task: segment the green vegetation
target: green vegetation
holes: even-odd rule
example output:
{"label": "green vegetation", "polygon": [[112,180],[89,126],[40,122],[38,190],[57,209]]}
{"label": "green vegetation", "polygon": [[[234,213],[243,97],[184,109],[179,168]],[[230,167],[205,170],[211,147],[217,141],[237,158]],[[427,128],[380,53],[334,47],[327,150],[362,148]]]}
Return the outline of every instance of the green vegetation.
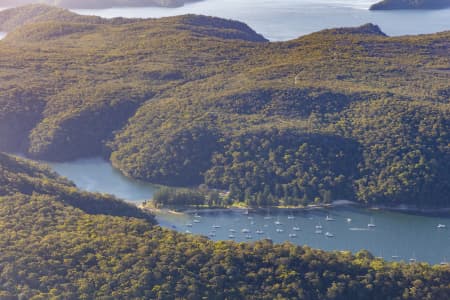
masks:
{"label": "green vegetation", "polygon": [[[18,158],[0,154],[0,299],[7,299],[194,299],[438,299],[448,299],[450,295],[450,267],[424,264],[389,263],[372,257],[370,253],[362,251],[354,255],[347,252],[327,252],[285,243],[277,246],[266,240],[250,244],[227,242],[214,242],[205,238],[181,234],[155,226],[152,221],[139,215],[123,216],[84,211],[76,207],[77,201],[87,199],[94,204],[102,196],[76,191],[72,184],[50,172],[47,168]],[[117,200],[103,196],[104,203],[103,208],[114,207],[120,212],[125,208],[123,203],[119,208]]]}
{"label": "green vegetation", "polygon": [[374,4],[370,8],[370,10],[385,10],[406,9],[444,9],[450,7],[450,0],[384,0]]}
{"label": "green vegetation", "polygon": [[0,12],[0,28],[14,28],[0,44],[0,151],[21,151],[31,157],[50,160],[67,160],[83,156],[102,155],[127,176],[152,182],[178,186],[206,184],[211,188],[229,190],[231,198],[253,205],[295,205],[330,201],[343,198],[363,203],[393,205],[402,203],[424,207],[449,206],[450,180],[450,86],[449,31],[430,35],[387,37],[374,25],[326,30],[286,42],[269,43],[243,23],[214,18],[190,15],[150,20],[104,19],[76,15],[63,10],[39,5]]}
{"label": "green vegetation", "polygon": [[153,216],[143,212],[135,206],[110,196],[96,193],[91,193],[81,192],[76,188],[74,184],[52,172],[48,167],[16,157],[7,155],[0,153],[0,197],[10,197],[18,194],[26,196],[41,195],[55,197],[62,205],[75,207],[87,213],[140,218],[145,220],[151,223],[155,223]]}
{"label": "green vegetation", "polygon": [[178,189],[166,187],[163,187],[157,191],[153,197],[152,204],[158,207],[164,207],[179,208],[185,206],[197,206],[220,207],[224,206],[228,203],[224,200],[228,200],[223,196],[221,196],[219,192],[214,190],[209,190],[205,187],[201,187],[197,189],[184,189],[178,188]]}

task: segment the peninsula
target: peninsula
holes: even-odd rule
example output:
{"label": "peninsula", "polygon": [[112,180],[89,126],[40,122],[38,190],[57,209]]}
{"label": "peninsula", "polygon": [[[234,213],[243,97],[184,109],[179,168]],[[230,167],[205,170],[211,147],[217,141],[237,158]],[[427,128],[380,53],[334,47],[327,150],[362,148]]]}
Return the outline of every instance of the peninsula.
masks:
{"label": "peninsula", "polygon": [[[0,43],[0,151],[24,153],[34,158],[64,161],[81,157],[102,155],[128,176],[149,181],[188,186],[203,183],[209,187],[229,190],[230,195],[251,205],[298,204],[352,197],[364,203],[410,202],[425,206],[448,206],[450,186],[449,32],[416,36],[388,37],[375,25],[325,30],[287,42],[271,43],[243,23],[204,16],[190,15],[148,20],[80,16],[64,9],[39,5],[32,5],[0,12],[0,29],[9,33]],[[323,251],[286,242],[277,245],[268,239],[247,243],[209,240],[205,237],[181,233],[158,226],[154,216],[111,196],[79,191],[75,185],[41,164],[0,152],[0,299],[373,299],[450,299],[450,268],[448,262],[433,266],[419,262],[389,262],[366,251]],[[175,202],[193,194],[174,194],[169,190],[159,196]]]}
{"label": "peninsula", "polygon": [[370,8],[370,10],[396,10],[417,9],[444,9],[450,7],[450,0],[384,0],[374,4]]}
{"label": "peninsula", "polygon": [[450,31],[417,36],[387,37],[376,25],[368,24],[353,28],[328,29],[285,42],[271,43],[242,22],[196,15],[188,15],[157,19],[107,19],[78,15],[60,8],[33,5],[0,12],[0,31],[10,32],[0,43],[0,150],[24,153],[31,158],[58,161],[101,155],[127,176],[155,183],[177,186],[207,185],[211,189],[229,191],[230,198],[251,206],[293,206],[330,202],[337,199],[348,199],[366,205],[413,205],[420,208],[449,207],[450,165],[449,49]]}

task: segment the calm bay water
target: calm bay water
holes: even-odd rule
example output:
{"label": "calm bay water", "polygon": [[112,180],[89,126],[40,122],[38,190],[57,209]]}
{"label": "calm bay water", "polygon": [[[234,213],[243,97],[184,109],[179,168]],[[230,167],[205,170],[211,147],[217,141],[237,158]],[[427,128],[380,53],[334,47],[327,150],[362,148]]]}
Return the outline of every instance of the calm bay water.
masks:
{"label": "calm bay water", "polygon": [[98,192],[111,194],[134,203],[140,203],[153,197],[153,193],[157,190],[157,186],[127,178],[118,171],[112,167],[110,163],[100,158],[91,158],[87,159],[80,159],[75,161],[59,163],[48,163],[54,170],[61,175],[66,177],[75,183],[80,189],[91,192]]}
{"label": "calm bay water", "polygon": [[[251,212],[247,215],[240,211],[199,212],[197,219],[193,213],[184,215],[162,214],[158,216],[160,223],[165,226],[175,228],[180,231],[204,235],[216,240],[252,241],[259,239],[269,238],[278,243],[286,241],[298,244],[326,250],[348,250],[355,252],[365,248],[375,256],[380,256],[387,260],[408,261],[412,258],[421,261],[437,264],[450,258],[450,230],[437,228],[437,224],[445,224],[450,227],[450,218],[422,216],[382,211],[374,211],[363,209],[346,207],[329,210],[322,209],[312,210],[278,210]],[[367,227],[372,221],[376,227]],[[315,226],[322,226],[320,233]],[[327,216],[335,220],[326,221]],[[334,237],[326,237],[327,232]],[[282,224],[276,226],[277,221]]]}
{"label": "calm bay water", "polygon": [[242,0],[207,0],[189,4],[179,8],[157,8],[153,7],[141,8],[119,8],[87,10],[74,10],[81,14],[102,16],[107,18],[116,17],[143,18],[172,16],[190,13],[208,15],[237,20],[244,22],[269,39],[275,41],[289,40],[306,34],[327,28],[362,25],[369,22],[379,25],[386,34],[395,36],[400,35],[431,33],[450,29],[450,9],[438,10],[368,11],[369,6],[378,0]]}
{"label": "calm bay water", "polygon": [[[248,216],[237,210],[199,211],[197,216],[191,213],[181,214],[160,213],[157,218],[161,225],[183,232],[205,235],[215,240],[253,241],[264,238],[269,238],[276,242],[290,241],[296,243],[326,250],[349,250],[354,252],[363,249],[369,250],[376,256],[381,256],[388,260],[403,260],[407,261],[411,258],[435,264],[450,259],[450,217],[432,217],[382,211],[375,211],[357,208],[342,207],[329,210],[322,209],[305,211],[272,210],[268,211],[250,212]],[[245,22],[258,32],[273,41],[288,40],[306,34],[327,28],[349,26],[356,26],[370,22],[379,25],[383,31],[389,35],[398,35],[431,33],[450,29],[450,10],[371,12],[367,8],[377,0],[339,0],[335,1],[329,0],[206,0],[179,8],[118,8],[99,10],[76,10],[77,13],[107,17],[125,17],[142,18],[171,16],[189,13],[211,15]],[[131,202],[138,203],[151,198],[158,187],[130,179],[122,175],[107,162],[99,158],[92,158],[63,163],[50,163],[55,171],[71,180],[82,190],[112,194]],[[437,229],[438,224],[445,224],[447,229]],[[335,221],[325,221],[328,214]],[[317,226],[322,226],[321,232],[316,234]],[[376,227],[367,227],[372,221]],[[5,36],[0,32],[0,39]],[[327,232],[333,237],[326,237]]]}
{"label": "calm bay water", "polygon": [[[363,249],[369,250],[376,256],[382,256],[388,260],[394,260],[393,256],[400,256],[394,259],[407,261],[411,258],[435,264],[450,259],[450,216],[444,217],[421,216],[383,211],[377,211],[348,207],[340,207],[330,210],[319,209],[306,211],[302,210],[278,210],[274,209],[250,213],[245,216],[242,210],[233,210],[199,211],[197,219],[193,213],[180,214],[160,213],[157,218],[161,225],[183,232],[205,235],[215,240],[254,241],[258,239],[270,238],[275,242],[291,241],[293,243],[305,245],[326,250],[350,250],[354,252]],[[134,203],[138,203],[151,198],[157,186],[136,181],[122,175],[107,162],[99,158],[83,159],[71,162],[50,164],[55,171],[73,181],[80,189],[95,192],[110,193]],[[445,224],[448,229],[437,229],[438,224]],[[316,233],[316,226],[322,226],[321,233]],[[377,226],[370,229],[367,225],[372,222]],[[326,215],[336,220],[326,222]],[[335,237],[326,237],[326,231]],[[241,231],[248,228],[248,234]],[[295,233],[296,237],[288,236]],[[276,225],[276,220],[282,224]],[[264,231],[259,235],[257,231]],[[276,230],[283,229],[282,233]],[[293,230],[298,227],[299,231]],[[230,238],[230,234],[235,236]]]}

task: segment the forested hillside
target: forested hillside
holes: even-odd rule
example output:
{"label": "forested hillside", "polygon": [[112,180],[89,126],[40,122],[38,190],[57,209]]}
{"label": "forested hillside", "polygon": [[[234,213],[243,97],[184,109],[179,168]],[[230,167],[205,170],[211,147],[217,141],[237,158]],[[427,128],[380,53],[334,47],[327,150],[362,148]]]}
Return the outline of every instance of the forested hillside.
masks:
{"label": "forested hillside", "polygon": [[[277,246],[266,240],[251,244],[228,242],[213,242],[205,238],[181,234],[161,228],[137,214],[126,217],[101,213],[101,209],[111,206],[117,207],[117,200],[87,193],[78,193],[69,182],[51,173],[46,167],[0,153],[0,299],[7,299],[193,299],[437,299],[448,299],[450,295],[450,266],[431,266],[424,264],[389,263],[373,257],[363,250],[354,256],[347,252],[327,252],[285,243]],[[77,208],[78,199],[87,199],[94,203],[100,199],[106,204],[100,209],[93,213]],[[123,210],[123,204],[118,210]]]}
{"label": "forested hillside", "polygon": [[0,197],[11,197],[17,195],[31,196],[40,195],[51,196],[61,203],[62,206],[72,206],[90,214],[98,214],[139,218],[144,219],[150,223],[155,223],[153,216],[143,212],[135,206],[127,203],[122,200],[106,195],[82,192],[77,189],[74,184],[51,171],[48,167],[13,156],[0,153]]}
{"label": "forested hillside", "polygon": [[103,155],[128,176],[156,183],[190,186],[205,183],[210,187],[230,190],[232,199],[246,202],[250,205],[297,205],[346,198],[368,203],[396,204],[401,203],[422,206],[449,206],[450,182],[450,56],[450,32],[416,36],[386,37],[376,25],[325,30],[286,42],[270,43],[243,23],[202,16],[190,15],[159,19],[137,20],[116,19],[106,20],[95,17],[81,17],[66,11],[42,6],[0,12],[0,28],[14,28],[0,44],[0,149],[4,151],[21,151],[31,157],[50,160],[67,160],[84,156]]}

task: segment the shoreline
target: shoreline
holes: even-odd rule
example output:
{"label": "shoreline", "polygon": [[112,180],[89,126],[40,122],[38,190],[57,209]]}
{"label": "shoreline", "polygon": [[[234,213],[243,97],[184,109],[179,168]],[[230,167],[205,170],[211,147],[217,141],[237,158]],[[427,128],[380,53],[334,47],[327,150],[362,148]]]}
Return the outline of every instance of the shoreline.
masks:
{"label": "shoreline", "polygon": [[[450,207],[432,208],[419,208],[415,206],[409,206],[405,204],[400,204],[393,206],[389,206],[381,204],[369,205],[365,205],[359,202],[341,199],[330,203],[312,204],[305,206],[282,206],[264,207],[252,208],[239,205],[227,207],[187,207],[163,209],[159,209],[152,207],[144,207],[143,202],[151,202],[151,199],[146,200],[142,200],[142,202],[134,201],[121,198],[124,201],[141,209],[153,212],[160,212],[163,210],[168,211],[173,214],[183,214],[193,212],[200,210],[204,212],[212,212],[236,210],[236,211],[251,210],[265,210],[269,209],[288,210],[304,210],[323,209],[341,207],[357,207],[363,209],[383,211],[389,211],[408,214],[440,216],[450,216]],[[8,154],[40,163],[48,165],[50,163],[46,161],[40,161],[29,158],[20,153],[8,153]],[[141,183],[147,184],[147,182],[134,179],[121,172],[126,177]],[[49,166],[52,171],[56,172],[53,167]],[[111,162],[107,161],[115,169]],[[84,190],[77,186],[80,191]],[[153,186],[162,186],[157,184]]]}
{"label": "shoreline", "polygon": [[406,213],[410,213],[422,215],[447,215],[447,217],[450,213],[450,207],[436,208],[421,208],[413,207],[405,205],[390,206],[380,205],[374,205],[376,206],[371,206],[367,209],[385,211],[390,211]]}
{"label": "shoreline", "polygon": [[363,209],[378,211],[388,211],[409,214],[443,216],[449,216],[450,212],[450,207],[440,208],[420,208],[404,205],[391,206],[381,205],[375,205],[367,206],[353,201],[345,200],[339,200],[328,204],[312,204],[305,206],[283,206],[261,207],[256,207],[256,208],[236,206],[224,207],[180,207],[180,209],[172,207],[170,208],[157,208],[146,206],[142,203],[137,205],[140,209],[156,214],[161,213],[166,213],[174,215],[179,215],[192,214],[198,212],[206,213],[219,212],[240,212],[244,213],[245,211],[260,212],[271,210],[302,211],[329,209],[336,208],[355,207]]}

